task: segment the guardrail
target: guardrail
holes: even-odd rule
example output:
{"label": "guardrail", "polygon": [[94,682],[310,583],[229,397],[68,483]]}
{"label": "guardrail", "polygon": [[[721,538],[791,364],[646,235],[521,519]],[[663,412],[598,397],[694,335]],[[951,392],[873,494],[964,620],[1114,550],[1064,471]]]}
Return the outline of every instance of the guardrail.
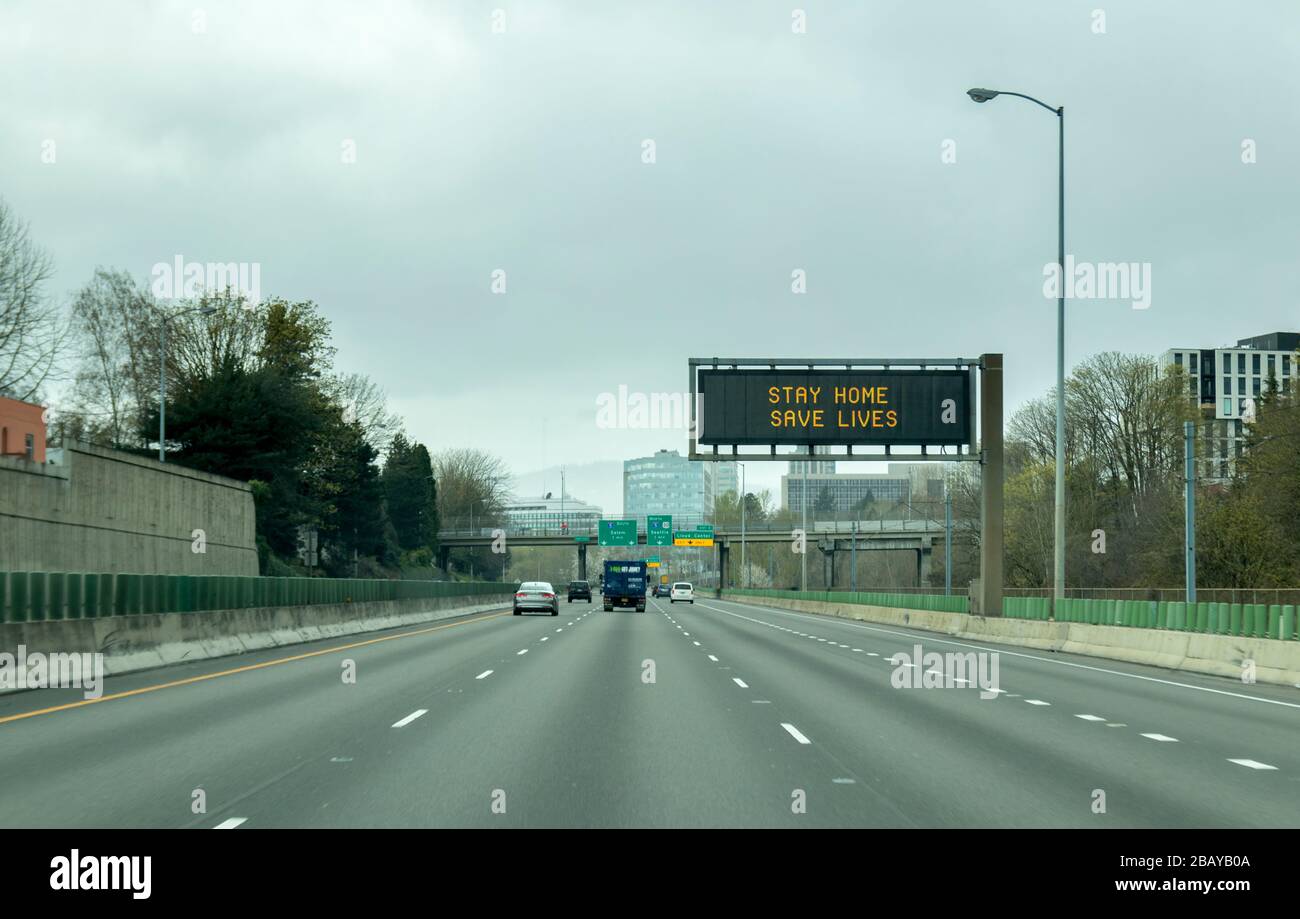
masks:
{"label": "guardrail", "polygon": [[0,572],[0,623],[27,622],[68,619],[88,619],[149,613],[188,613],[268,607],[286,607],[513,593],[514,582],[443,582],[366,579],[288,578],[273,577],[162,575],[119,573]]}

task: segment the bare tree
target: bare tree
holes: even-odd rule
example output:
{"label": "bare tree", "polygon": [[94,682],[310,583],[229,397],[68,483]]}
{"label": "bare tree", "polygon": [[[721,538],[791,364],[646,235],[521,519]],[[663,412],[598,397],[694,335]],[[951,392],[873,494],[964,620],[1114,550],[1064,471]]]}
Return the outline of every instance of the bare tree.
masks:
{"label": "bare tree", "polygon": [[0,393],[6,393],[23,400],[34,399],[54,370],[65,345],[67,330],[58,308],[44,295],[43,286],[52,275],[52,262],[47,252],[30,238],[27,224],[20,221],[4,202],[0,199]]}
{"label": "bare tree", "polygon": [[382,455],[386,455],[393,438],[403,430],[401,418],[387,409],[387,393],[367,376],[359,373],[351,373],[331,377],[326,384],[327,392],[332,399],[342,407],[346,421],[357,421],[365,432],[367,441]]}
{"label": "bare tree", "polygon": [[74,416],[80,436],[119,447],[141,445],[140,428],[153,383],[145,372],[144,354],[137,345],[155,319],[157,307],[146,287],[137,286],[127,272],[100,268],[77,294],[72,304],[70,329],[78,354],[70,405],[60,413]]}
{"label": "bare tree", "polygon": [[433,474],[436,480],[440,519],[445,527],[454,528],[469,525],[471,512],[477,521],[499,520],[509,493],[510,473],[502,459],[479,449],[471,448],[453,448],[439,452],[432,457]]}

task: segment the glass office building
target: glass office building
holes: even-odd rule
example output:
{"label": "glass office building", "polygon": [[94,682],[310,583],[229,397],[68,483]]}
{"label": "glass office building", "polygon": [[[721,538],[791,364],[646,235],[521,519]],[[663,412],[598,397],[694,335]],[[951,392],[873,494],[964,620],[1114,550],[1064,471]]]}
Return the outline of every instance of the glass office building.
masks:
{"label": "glass office building", "polygon": [[[813,514],[824,494],[829,498],[829,510],[821,512],[838,518],[851,519],[864,504],[893,506],[901,502],[910,502],[912,480],[908,474],[864,473],[860,474],[810,474],[806,476],[809,515]],[[805,478],[801,473],[782,476],[782,504],[793,512],[801,513],[803,509]]]}
{"label": "glass office building", "polygon": [[669,514],[674,516],[676,522],[705,521],[711,518],[714,495],[714,463],[701,461],[693,462],[675,450],[660,450],[651,456],[626,460],[624,464],[623,517]]}

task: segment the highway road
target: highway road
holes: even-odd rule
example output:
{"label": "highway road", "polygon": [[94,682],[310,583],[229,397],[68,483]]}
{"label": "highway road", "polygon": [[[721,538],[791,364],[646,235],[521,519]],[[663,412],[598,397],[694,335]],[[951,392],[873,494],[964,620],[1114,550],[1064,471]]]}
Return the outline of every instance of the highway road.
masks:
{"label": "highway road", "polygon": [[[102,701],[81,705],[76,691],[46,690],[0,696],[0,825],[7,827],[175,827],[252,829],[270,827],[1239,827],[1300,826],[1300,691],[1038,651],[951,641],[936,635],[703,598],[691,606],[653,599],[645,613],[603,612],[598,604],[562,605],[559,617],[497,613],[110,678]],[[894,688],[892,657],[920,643],[927,652],[999,651],[999,694],[988,700],[973,688]],[[349,661],[355,666],[355,684],[342,679]]]}

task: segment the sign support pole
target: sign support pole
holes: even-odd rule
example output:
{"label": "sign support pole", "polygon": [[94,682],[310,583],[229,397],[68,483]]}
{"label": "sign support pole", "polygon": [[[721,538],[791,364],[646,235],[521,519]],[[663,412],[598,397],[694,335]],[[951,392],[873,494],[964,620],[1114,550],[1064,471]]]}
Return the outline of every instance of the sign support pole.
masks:
{"label": "sign support pole", "polygon": [[983,354],[980,359],[981,375],[979,391],[980,415],[981,513],[980,568],[980,584],[976,614],[987,617],[1002,616],[1004,532],[1003,493],[1004,489],[1003,408],[1003,354]]}

